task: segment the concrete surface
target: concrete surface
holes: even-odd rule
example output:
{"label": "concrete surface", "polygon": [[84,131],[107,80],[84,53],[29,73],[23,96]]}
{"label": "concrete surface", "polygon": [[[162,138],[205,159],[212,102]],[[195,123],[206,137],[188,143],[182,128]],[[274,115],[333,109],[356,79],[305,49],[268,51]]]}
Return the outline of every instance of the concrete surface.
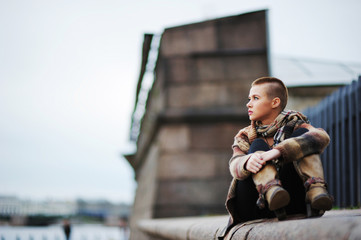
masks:
{"label": "concrete surface", "polygon": [[[354,210],[336,210],[330,211],[320,218],[295,218],[280,222],[276,219],[260,220],[237,225],[228,234],[227,239],[232,239],[236,240],[243,239],[301,239],[361,239],[361,208]],[[216,216],[214,217],[200,217],[178,218],[144,220],[139,223],[139,228],[148,235],[150,239],[192,240],[206,240],[217,239],[217,235],[226,225],[228,220],[228,216]]]}

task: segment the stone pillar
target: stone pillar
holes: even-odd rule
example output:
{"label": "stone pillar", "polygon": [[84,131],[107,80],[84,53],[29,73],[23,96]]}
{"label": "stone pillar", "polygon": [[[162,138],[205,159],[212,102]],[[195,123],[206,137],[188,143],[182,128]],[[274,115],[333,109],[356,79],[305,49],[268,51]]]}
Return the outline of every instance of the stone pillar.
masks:
{"label": "stone pillar", "polygon": [[250,84],[256,78],[268,75],[268,61],[266,11],[260,11],[165,29],[161,40],[157,65],[155,73],[156,78],[152,89],[149,94],[146,110],[137,143],[137,152],[127,158],[135,170],[138,185],[131,219],[132,239],[149,239],[136,230],[137,222],[142,219],[170,217],[226,214],[224,203],[231,179],[228,168],[228,162],[232,152],[231,147],[234,136],[238,130],[249,124],[246,106]]}

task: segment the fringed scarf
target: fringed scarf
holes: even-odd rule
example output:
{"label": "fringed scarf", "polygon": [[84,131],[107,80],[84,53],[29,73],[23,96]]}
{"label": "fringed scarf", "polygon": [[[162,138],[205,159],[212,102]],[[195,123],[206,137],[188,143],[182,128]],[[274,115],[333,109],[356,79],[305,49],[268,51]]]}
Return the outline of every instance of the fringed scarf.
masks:
{"label": "fringed scarf", "polygon": [[295,127],[303,123],[309,123],[309,122],[306,116],[299,112],[290,110],[286,111],[282,111],[270,125],[263,125],[259,122],[252,121],[250,126],[241,130],[235,137],[235,144],[239,146],[240,150],[244,152],[248,152],[250,145],[256,138],[260,136],[267,137],[272,137],[273,135],[274,142],[273,146],[275,146],[282,141],[287,138],[291,135]]}

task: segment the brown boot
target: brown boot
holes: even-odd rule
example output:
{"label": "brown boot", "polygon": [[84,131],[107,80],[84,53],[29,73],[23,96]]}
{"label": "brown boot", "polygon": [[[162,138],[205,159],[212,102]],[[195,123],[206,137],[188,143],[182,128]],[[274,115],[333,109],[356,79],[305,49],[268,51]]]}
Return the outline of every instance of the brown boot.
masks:
{"label": "brown boot", "polygon": [[306,203],[311,206],[308,206],[308,216],[323,215],[324,211],[330,210],[332,208],[333,200],[332,196],[328,193],[327,189],[327,185],[324,180],[324,176],[322,164],[319,154],[315,154],[303,158],[303,159],[294,162],[295,167],[298,173],[304,182],[305,187],[306,191]]}
{"label": "brown boot", "polygon": [[256,174],[251,175],[259,193],[259,198],[257,202],[258,207],[261,209],[265,207],[265,200],[267,201],[269,210],[274,211],[278,219],[281,220],[286,217],[286,213],[282,208],[286,206],[290,202],[290,197],[287,191],[282,188],[280,180],[276,179],[277,173],[276,167],[272,164],[267,164]]}

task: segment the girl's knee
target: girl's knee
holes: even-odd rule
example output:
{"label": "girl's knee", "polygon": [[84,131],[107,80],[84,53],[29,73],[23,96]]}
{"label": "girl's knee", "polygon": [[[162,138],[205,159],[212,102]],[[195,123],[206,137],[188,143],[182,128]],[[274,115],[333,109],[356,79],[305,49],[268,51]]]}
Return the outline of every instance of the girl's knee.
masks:
{"label": "girl's knee", "polygon": [[308,129],[304,128],[300,128],[296,130],[292,133],[291,137],[296,137],[300,136],[305,133],[308,132]]}
{"label": "girl's knee", "polygon": [[266,151],[270,150],[270,148],[266,142],[262,139],[260,138],[258,138],[254,140],[251,145],[249,151],[249,153],[253,153],[257,151]]}

